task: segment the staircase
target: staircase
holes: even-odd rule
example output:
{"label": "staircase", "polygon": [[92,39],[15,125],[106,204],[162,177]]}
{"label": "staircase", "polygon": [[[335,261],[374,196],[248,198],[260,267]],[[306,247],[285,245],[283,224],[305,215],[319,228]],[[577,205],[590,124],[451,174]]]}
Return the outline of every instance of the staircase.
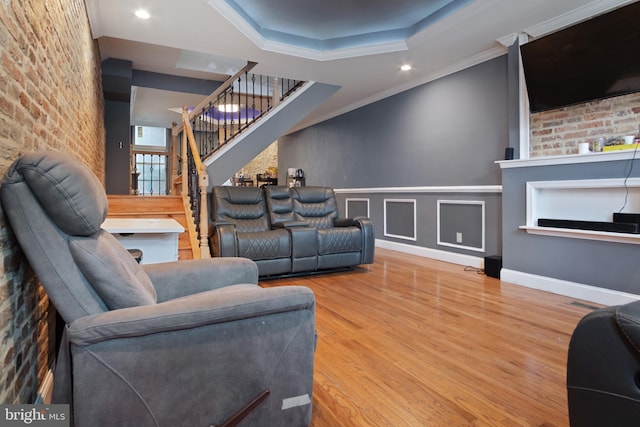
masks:
{"label": "staircase", "polygon": [[193,229],[193,224],[189,224],[185,210],[182,196],[137,196],[115,195],[108,195],[109,209],[107,218],[170,218],[175,220],[184,227],[185,231],[179,235],[179,260],[194,259],[194,248],[190,236],[189,229]]}
{"label": "staircase", "polygon": [[257,63],[250,62],[193,109],[183,108],[181,124],[173,123],[172,138],[174,173],[171,180],[171,189],[188,199],[184,210],[193,214],[194,224],[191,243],[201,256],[193,255],[197,258],[210,256],[207,238],[208,230],[207,194],[213,186],[223,184],[247,163],[301,120],[340,88],[336,86],[312,81],[306,82],[292,79],[269,77],[249,72]]}
{"label": "staircase", "polygon": [[294,92],[287,95],[278,105],[274,107],[261,119],[254,122],[244,131],[217,149],[203,155],[203,161],[207,168],[211,185],[221,185],[268,146],[283,135],[338,90],[338,86],[311,81],[302,83]]}

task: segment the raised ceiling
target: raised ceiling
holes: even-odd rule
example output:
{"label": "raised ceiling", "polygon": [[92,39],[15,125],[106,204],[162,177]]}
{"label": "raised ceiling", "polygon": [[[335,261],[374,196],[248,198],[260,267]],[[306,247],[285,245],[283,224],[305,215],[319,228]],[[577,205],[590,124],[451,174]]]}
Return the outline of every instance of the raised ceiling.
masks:
{"label": "raised ceiling", "polygon": [[[384,46],[393,43],[401,49],[408,38],[472,1],[468,0],[370,0],[365,3],[357,0],[328,0],[322,1],[272,0],[268,2],[251,0],[211,0],[209,3],[222,13],[241,30],[248,25],[261,37],[272,42],[323,52],[363,46]],[[251,32],[246,32],[247,36],[252,37]],[[224,7],[229,6],[232,11]]]}
{"label": "raised ceiling", "polygon": [[[302,128],[503,54],[519,33],[536,37],[632,2],[628,0],[547,0],[525,1],[503,0],[269,0],[109,0],[85,0],[93,35],[98,40],[102,57],[132,60],[134,69],[203,79],[222,80],[248,61],[258,62],[255,72],[267,75],[317,81],[339,86],[339,90],[292,130]],[[132,124],[169,127],[179,116],[168,109],[195,102],[193,95],[139,87],[132,108]],[[146,8],[152,17],[144,22],[133,15],[137,8]],[[314,48],[299,42],[301,37],[326,46]],[[270,31],[290,35],[297,40],[273,37]],[[410,72],[401,72],[399,66],[406,63],[413,67]],[[374,34],[390,36],[376,40]]]}

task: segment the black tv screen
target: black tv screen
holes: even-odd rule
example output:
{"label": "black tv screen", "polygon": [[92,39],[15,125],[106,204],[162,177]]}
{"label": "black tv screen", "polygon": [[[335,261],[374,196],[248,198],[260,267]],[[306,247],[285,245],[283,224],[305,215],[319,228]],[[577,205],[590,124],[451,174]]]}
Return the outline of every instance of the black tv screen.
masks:
{"label": "black tv screen", "polygon": [[521,46],[522,59],[531,112],[537,112],[561,107],[640,91],[640,2],[636,2],[557,32],[532,41]]}

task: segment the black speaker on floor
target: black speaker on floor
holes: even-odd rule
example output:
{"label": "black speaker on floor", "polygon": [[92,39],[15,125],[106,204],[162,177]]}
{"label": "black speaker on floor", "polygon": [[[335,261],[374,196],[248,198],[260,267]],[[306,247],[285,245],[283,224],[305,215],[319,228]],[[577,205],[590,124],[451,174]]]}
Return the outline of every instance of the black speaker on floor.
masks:
{"label": "black speaker on floor", "polygon": [[486,275],[492,277],[500,279],[500,273],[502,266],[502,257],[497,255],[492,256],[486,256],[484,259],[484,270]]}

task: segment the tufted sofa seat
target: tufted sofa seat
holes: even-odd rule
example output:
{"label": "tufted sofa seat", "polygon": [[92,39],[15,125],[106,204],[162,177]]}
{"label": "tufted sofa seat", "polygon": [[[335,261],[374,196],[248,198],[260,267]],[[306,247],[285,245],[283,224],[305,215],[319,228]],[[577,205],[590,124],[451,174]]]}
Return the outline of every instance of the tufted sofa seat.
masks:
{"label": "tufted sofa seat", "polygon": [[[211,194],[212,221],[211,234],[211,247],[214,256],[238,256],[253,259],[258,265],[260,276],[307,273],[352,267],[357,265],[373,263],[374,251],[374,237],[373,226],[369,218],[340,218],[334,191],[326,187],[296,187],[268,186],[263,189],[248,187],[214,187]],[[264,248],[266,241],[278,241],[274,247]],[[254,249],[257,245],[261,250]]]}

